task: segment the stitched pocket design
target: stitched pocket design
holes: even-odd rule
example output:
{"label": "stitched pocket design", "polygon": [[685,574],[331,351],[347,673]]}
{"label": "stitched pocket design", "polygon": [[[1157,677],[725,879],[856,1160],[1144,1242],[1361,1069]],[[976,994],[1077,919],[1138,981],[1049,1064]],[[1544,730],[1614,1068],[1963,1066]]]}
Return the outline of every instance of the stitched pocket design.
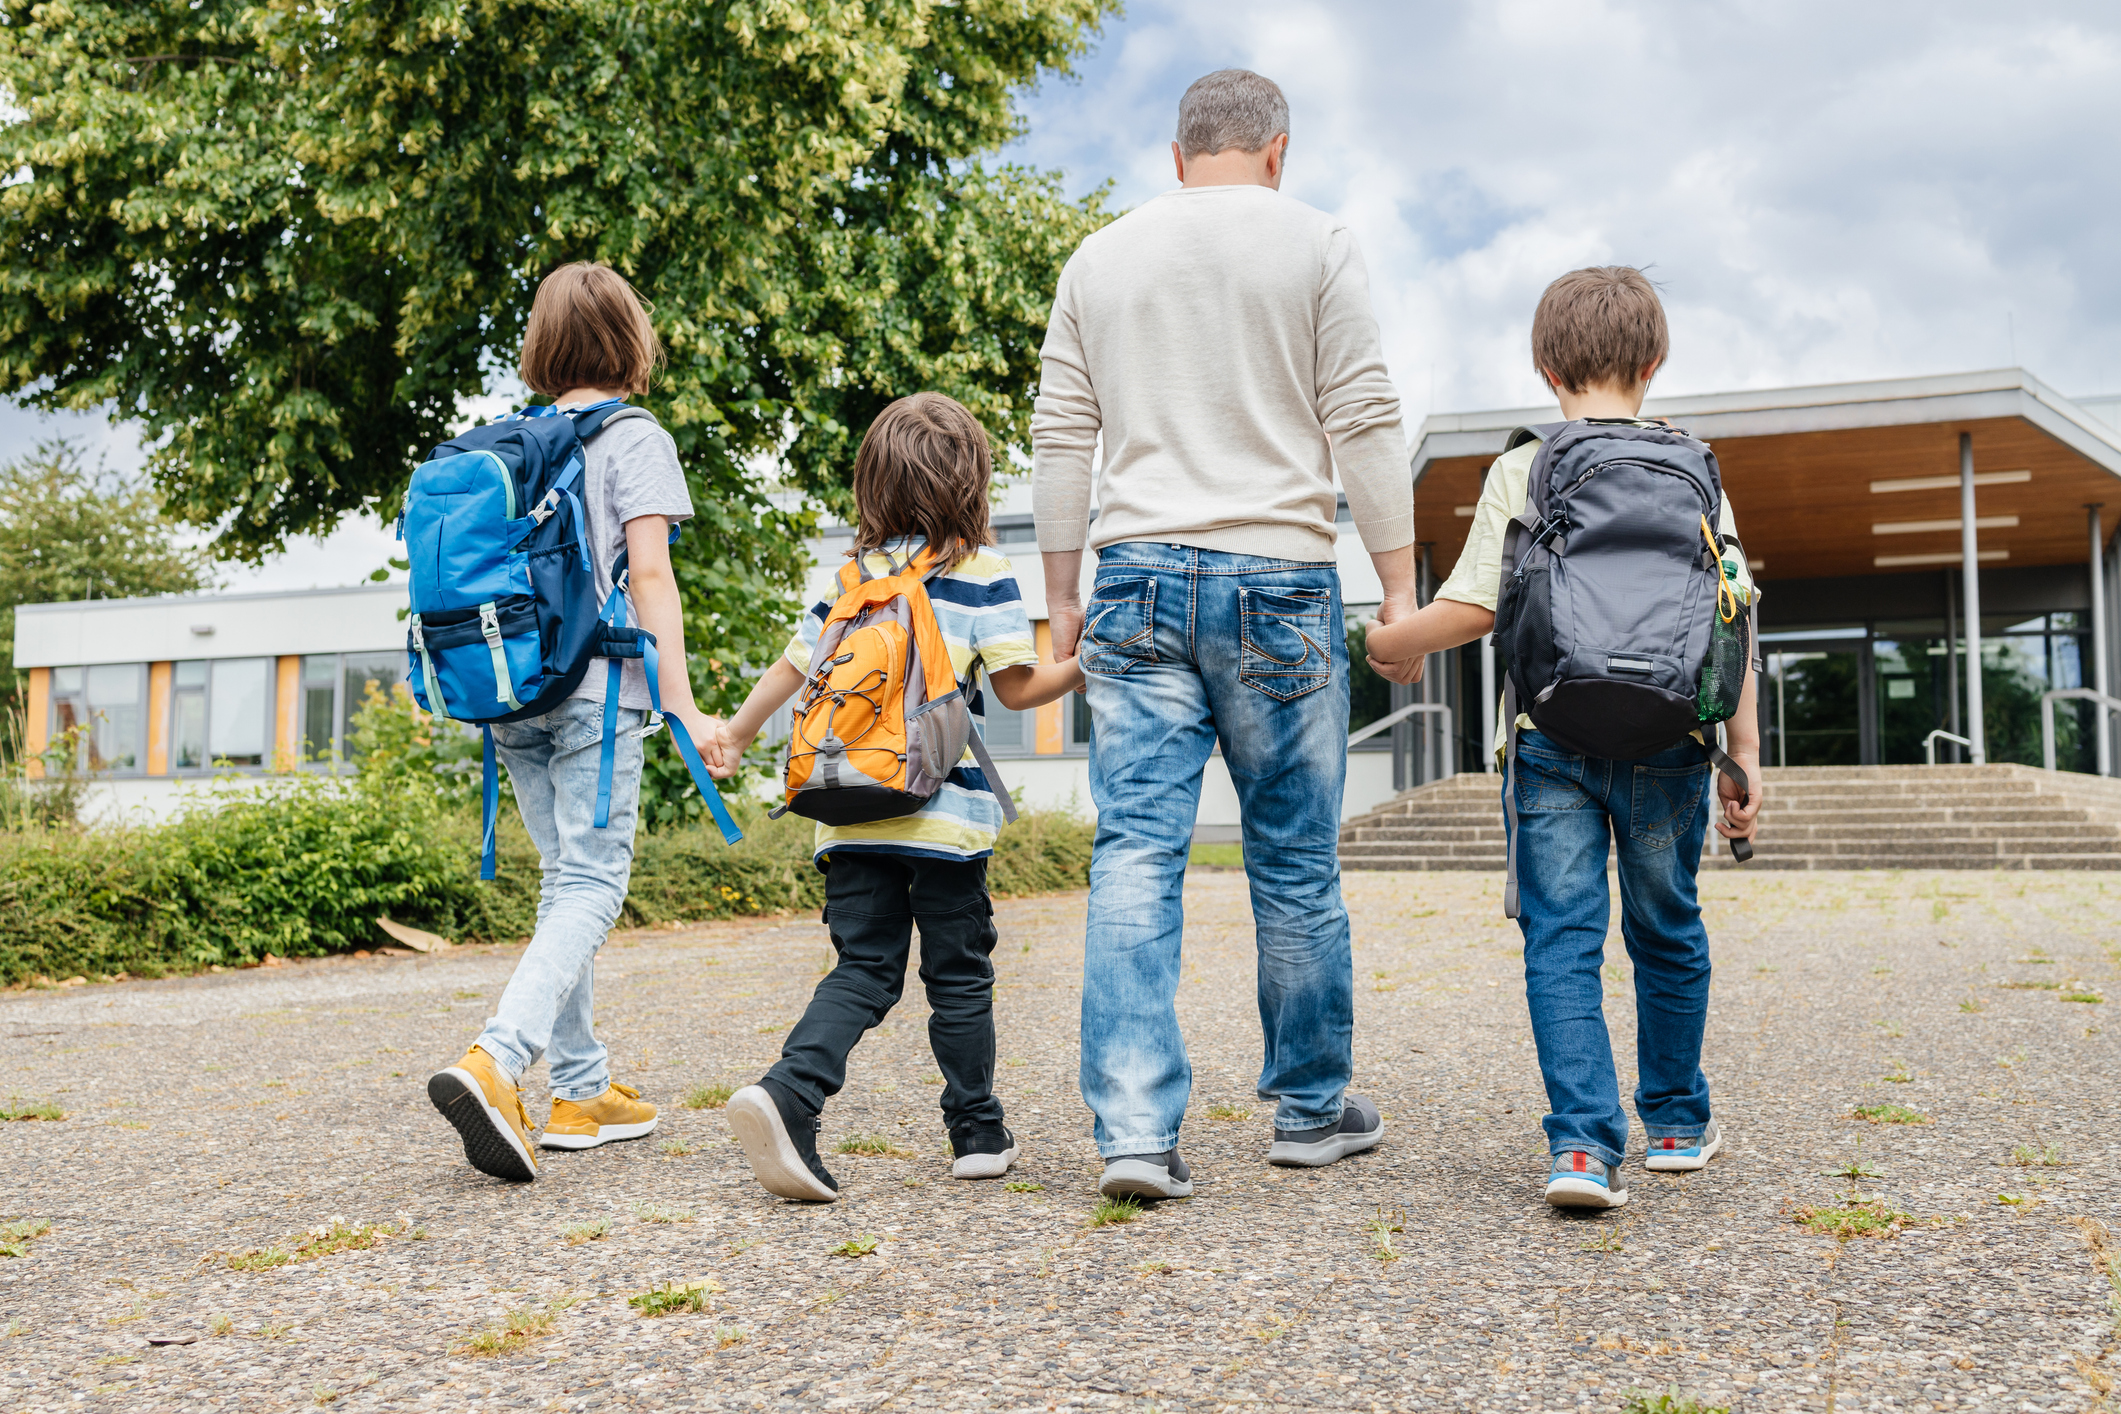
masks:
{"label": "stitched pocket design", "polygon": [[1242,643],[1240,681],[1278,700],[1289,701],[1328,685],[1332,670],[1331,591],[1304,587],[1246,587],[1239,590]]}
{"label": "stitched pocket design", "polygon": [[1138,664],[1156,662],[1153,640],[1155,580],[1147,577],[1099,581],[1093,588],[1078,652],[1085,673],[1117,677]]}
{"label": "stitched pocket design", "polygon": [[1519,811],[1524,812],[1556,812],[1591,808],[1594,801],[1582,785],[1586,761],[1580,756],[1550,756],[1528,750],[1521,746],[1515,762],[1515,777]]}
{"label": "stitched pocket design", "polygon": [[1653,849],[1663,850],[1672,847],[1680,834],[1691,826],[1702,802],[1708,767],[1704,765],[1678,768],[1658,768],[1640,765],[1633,767],[1631,837]]}

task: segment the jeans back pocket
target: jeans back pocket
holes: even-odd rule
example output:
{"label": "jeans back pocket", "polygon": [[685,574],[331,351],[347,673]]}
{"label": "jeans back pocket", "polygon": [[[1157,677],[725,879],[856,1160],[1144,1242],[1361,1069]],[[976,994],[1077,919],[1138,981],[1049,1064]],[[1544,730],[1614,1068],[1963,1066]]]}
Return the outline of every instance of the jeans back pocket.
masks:
{"label": "jeans back pocket", "polygon": [[1083,670],[1090,674],[1120,676],[1139,663],[1154,663],[1154,615],[1155,579],[1146,576],[1098,581],[1094,584],[1078,649]]}
{"label": "jeans back pocket", "polygon": [[1630,830],[1634,839],[1654,850],[1669,849],[1694,823],[1703,803],[1709,768],[1704,764],[1690,767],[1665,768],[1635,765],[1633,771]]}
{"label": "jeans back pocket", "polygon": [[1516,756],[1514,773],[1518,807],[1521,812],[1555,812],[1593,808],[1594,800],[1584,783],[1586,760],[1578,755],[1557,756],[1533,751],[1521,743]]}
{"label": "jeans back pocket", "polygon": [[1241,645],[1240,681],[1277,700],[1288,701],[1326,686],[1332,676],[1332,591],[1319,587],[1240,587],[1239,592]]}

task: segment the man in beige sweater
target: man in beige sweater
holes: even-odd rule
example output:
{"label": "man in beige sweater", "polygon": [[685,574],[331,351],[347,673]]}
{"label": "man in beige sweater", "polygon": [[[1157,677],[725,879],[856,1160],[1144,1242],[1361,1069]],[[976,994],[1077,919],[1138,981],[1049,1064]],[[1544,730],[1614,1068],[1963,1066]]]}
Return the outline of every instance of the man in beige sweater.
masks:
{"label": "man in beige sweater", "polygon": [[[1192,1192],[1177,1142],[1192,1077],[1175,1011],[1183,923],[1181,893],[1204,766],[1218,742],[1240,798],[1259,959],[1258,1002],[1266,1040],[1259,1094],[1278,1103],[1269,1162],[1316,1167],[1378,1143],[1384,1130],[1375,1104],[1346,1092],[1352,1076],[1353,970],[1336,854],[1350,697],[1336,548],[1336,475],[1384,586],[1383,622],[1413,612],[1413,498],[1397,395],[1384,366],[1360,251],[1343,223],[1278,193],[1288,144],[1287,100],[1269,79],[1229,69],[1198,80],[1182,99],[1174,154],[1180,185],[1087,238],[1064,269],[1053,306],[1033,424],[1035,507],[1056,656],[1081,656],[1094,723],[1090,786],[1099,815],[1087,929],[1080,1082],[1106,1163],[1102,1192],[1167,1198]],[[1084,546],[1099,556],[1088,608],[1079,599]]]}

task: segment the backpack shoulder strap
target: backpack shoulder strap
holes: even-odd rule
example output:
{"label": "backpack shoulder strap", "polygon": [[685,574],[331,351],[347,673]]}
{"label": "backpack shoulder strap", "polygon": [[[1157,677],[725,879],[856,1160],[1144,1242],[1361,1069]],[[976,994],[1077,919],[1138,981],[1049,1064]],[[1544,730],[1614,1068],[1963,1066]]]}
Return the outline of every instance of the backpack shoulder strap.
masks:
{"label": "backpack shoulder strap", "polygon": [[618,399],[609,399],[578,410],[569,410],[578,438],[585,442],[612,423],[624,420],[643,418],[656,422],[654,415],[646,409],[633,406]]}
{"label": "backpack shoulder strap", "polygon": [[1506,440],[1504,452],[1509,452],[1529,441],[1546,442],[1569,424],[1565,422],[1519,426],[1512,430]]}

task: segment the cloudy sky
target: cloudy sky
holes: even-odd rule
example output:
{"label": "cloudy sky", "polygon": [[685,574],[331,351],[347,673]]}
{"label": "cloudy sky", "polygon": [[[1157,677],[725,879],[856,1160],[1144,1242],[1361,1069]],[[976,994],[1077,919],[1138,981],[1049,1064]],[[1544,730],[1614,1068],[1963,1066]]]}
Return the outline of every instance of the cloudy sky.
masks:
{"label": "cloudy sky", "polygon": [[[1064,170],[1075,193],[1111,178],[1119,204],[1134,205],[1173,185],[1168,147],[1179,93],[1203,71],[1238,64],[1274,77],[1293,105],[1288,194],[1346,218],[1365,247],[1388,358],[1413,426],[1425,412],[1529,405],[1540,398],[1526,351],[1531,308],[1549,278],[1584,263],[1643,264],[1663,283],[1675,345],[1659,391],[1680,394],[2023,365],[2066,395],[2121,391],[2121,8],[2109,3],[1660,0],[1132,0],[1072,81],[1048,82],[1024,102],[1031,129],[1009,158]],[[232,586],[265,588],[360,577],[388,544],[373,529],[353,529]],[[29,418],[0,415],[0,455],[36,436]],[[123,433],[110,439],[114,463],[127,457]]]}

